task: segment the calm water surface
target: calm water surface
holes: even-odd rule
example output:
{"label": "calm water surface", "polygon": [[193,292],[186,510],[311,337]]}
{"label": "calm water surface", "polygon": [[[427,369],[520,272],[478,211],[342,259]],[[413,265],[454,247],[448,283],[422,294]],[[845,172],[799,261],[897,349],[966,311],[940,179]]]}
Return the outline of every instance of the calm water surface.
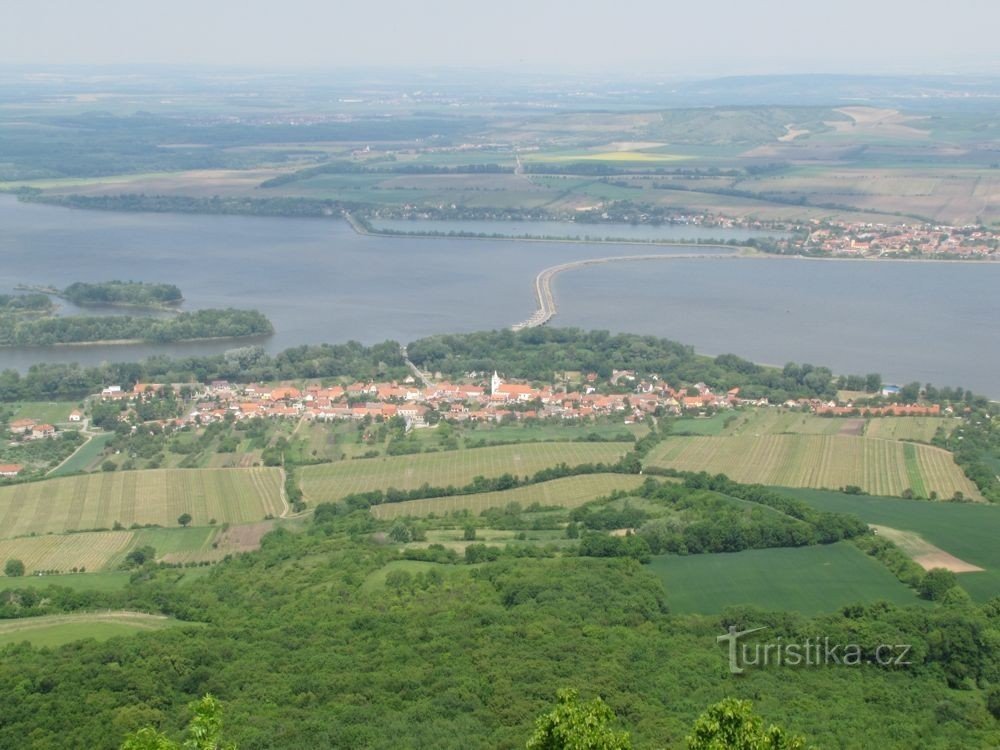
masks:
{"label": "calm water surface", "polygon": [[[262,343],[272,352],[303,343],[395,340],[408,341],[431,334],[506,327],[534,310],[533,277],[546,266],[584,258],[670,252],[655,246],[363,237],[339,220],[324,220],[91,212],[20,203],[0,196],[0,294],[20,283],[66,285],[74,281],[126,279],[175,283],[184,291],[186,309],[229,306],[260,309],[274,322],[277,333]],[[669,336],[709,353],[729,352],[766,362],[809,361],[843,372],[880,371],[890,379],[960,384],[1000,398],[1000,265],[824,262],[782,259],[675,260],[593,266],[564,273],[554,282],[560,310],[556,323]],[[211,342],[165,346],[88,347],[0,350],[0,368],[22,369],[41,361],[130,361],[156,352],[177,355],[218,352],[237,344]]]}

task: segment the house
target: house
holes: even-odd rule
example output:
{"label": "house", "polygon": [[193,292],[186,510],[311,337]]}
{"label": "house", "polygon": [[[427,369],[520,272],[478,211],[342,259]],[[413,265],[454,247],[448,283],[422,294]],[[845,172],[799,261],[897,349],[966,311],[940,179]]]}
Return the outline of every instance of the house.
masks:
{"label": "house", "polygon": [[83,417],[82,413],[78,410],[73,410],[69,415],[68,420],[73,423],[77,423],[81,422]]}
{"label": "house", "polygon": [[18,434],[22,435],[30,432],[36,423],[34,419],[19,419],[11,422],[8,427],[12,434]]}
{"label": "house", "polygon": [[31,433],[30,438],[33,440],[50,438],[56,436],[56,430],[54,426],[49,424],[40,424],[31,428]]}
{"label": "house", "polygon": [[0,478],[14,478],[18,476],[24,468],[20,465],[16,464],[0,464]]}

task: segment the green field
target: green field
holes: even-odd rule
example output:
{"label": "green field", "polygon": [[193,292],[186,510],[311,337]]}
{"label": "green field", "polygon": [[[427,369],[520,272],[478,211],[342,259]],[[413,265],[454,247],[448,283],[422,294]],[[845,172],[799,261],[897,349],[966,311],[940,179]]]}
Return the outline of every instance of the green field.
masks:
{"label": "green field", "polygon": [[74,574],[48,575],[28,575],[17,578],[3,579],[0,588],[8,588],[19,589],[23,588],[42,589],[52,586],[57,586],[69,588],[75,591],[119,591],[127,586],[132,573],[125,571],[109,571],[107,572],[90,572]]}
{"label": "green field", "polygon": [[507,473],[522,477],[562,463],[572,466],[595,462],[614,463],[631,447],[624,443],[581,443],[543,443],[527,445],[509,445],[474,449],[346,461],[332,464],[305,467],[300,471],[302,489],[311,503],[335,500],[353,493],[390,489],[411,490],[428,483],[431,487],[464,486],[477,476],[494,477]]}
{"label": "green field", "polygon": [[[942,498],[950,498],[958,490],[969,498],[982,499],[978,490],[964,475],[949,452],[929,446],[913,445],[906,449],[903,443],[844,435],[746,435],[727,437],[668,437],[647,456],[646,464],[653,467],[726,474],[735,481],[792,487],[837,488],[854,485],[876,494],[899,496],[907,489],[918,490],[913,484],[919,479],[927,493],[934,491]],[[909,462],[906,454],[911,448],[913,452]]]}
{"label": "green field", "polygon": [[1000,595],[1000,512],[998,505],[932,502],[881,497],[857,496],[814,490],[792,490],[779,488],[779,490],[822,510],[854,514],[867,523],[918,533],[923,539],[962,560],[985,568],[983,572],[960,573],[959,581],[975,599],[982,601]]}
{"label": "green field", "polygon": [[489,508],[502,508],[512,503],[517,503],[526,508],[536,502],[544,506],[576,507],[609,494],[614,490],[630,490],[639,486],[644,479],[636,475],[618,474],[591,474],[564,478],[504,491],[413,500],[397,503],[389,503],[373,506],[371,510],[373,515],[381,520],[407,516],[424,516],[434,513],[439,515],[464,510],[476,515]]}
{"label": "green field", "polygon": [[145,631],[154,631],[181,624],[177,621],[163,616],[129,612],[106,612],[86,614],[56,615],[18,619],[0,622],[0,647],[26,641],[37,647],[55,647],[74,641],[92,638],[101,641]]}
{"label": "green field", "polygon": [[279,515],[285,510],[280,495],[281,474],[277,468],[245,469],[161,470],[102,473],[54,479],[0,488],[0,528],[6,537],[80,530],[111,528],[116,521],[127,527],[134,523],[176,526],[178,517],[185,512],[193,515],[192,525],[206,525],[213,518],[219,522],[244,523],[262,520],[266,514]]}
{"label": "green field", "polygon": [[64,463],[47,475],[53,477],[64,476],[92,469],[99,459],[109,439],[113,437],[114,433],[102,433],[95,436],[82,446]]}
{"label": "green field", "polygon": [[13,404],[14,410],[11,420],[26,419],[33,419],[40,423],[56,424],[67,423],[70,412],[79,407],[77,402],[19,402]]}
{"label": "green field", "polygon": [[901,583],[883,566],[849,543],[839,543],[833,545],[755,550],[734,553],[681,556],[656,555],[648,568],[662,579],[666,591],[668,604],[672,612],[714,614],[729,606],[754,605],[767,610],[797,611],[806,614],[832,612],[847,604],[885,600],[903,605],[918,603],[917,595]]}

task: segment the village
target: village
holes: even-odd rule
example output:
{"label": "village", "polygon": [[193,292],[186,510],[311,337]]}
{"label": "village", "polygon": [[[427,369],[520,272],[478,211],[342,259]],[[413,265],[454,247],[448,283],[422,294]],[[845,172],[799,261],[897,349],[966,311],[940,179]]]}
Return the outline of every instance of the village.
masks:
{"label": "village", "polygon": [[1000,238],[996,233],[974,225],[960,227],[944,225],[893,225],[864,223],[816,222],[806,228],[809,233],[807,239],[800,244],[803,251],[811,254],[820,253],[837,256],[858,257],[894,257],[973,258],[997,258]]}
{"label": "village", "polygon": [[[533,419],[584,420],[606,417],[618,417],[627,425],[653,416],[705,416],[728,408],[777,406],[831,416],[938,416],[943,412],[938,404],[886,404],[874,406],[806,398],[772,404],[766,399],[742,398],[738,387],[718,393],[703,383],[674,388],[655,375],[639,378],[633,371],[614,370],[609,380],[602,384],[596,373],[583,374],[579,386],[541,386],[523,382],[508,382],[494,372],[487,383],[429,382],[421,386],[413,376],[401,382],[357,382],[347,385],[238,384],[215,380],[193,393],[183,415],[171,421],[175,427],[208,425],[219,421],[257,418],[323,421],[402,418],[408,430],[430,427],[443,420],[458,422],[497,422]],[[104,389],[97,397],[102,401],[141,400],[160,394],[164,385],[139,383],[129,390],[116,385]],[[174,392],[192,388],[191,383],[171,386]],[[120,420],[127,421],[130,413],[123,410]],[[887,386],[883,395],[891,395],[893,386]],[[471,382],[476,380],[476,373],[469,373]]]}

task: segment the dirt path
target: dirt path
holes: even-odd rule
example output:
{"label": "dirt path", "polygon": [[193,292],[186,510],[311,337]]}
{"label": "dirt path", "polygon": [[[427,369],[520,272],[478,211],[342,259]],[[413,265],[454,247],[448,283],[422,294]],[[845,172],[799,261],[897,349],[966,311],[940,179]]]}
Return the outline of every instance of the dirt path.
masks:
{"label": "dirt path", "polygon": [[925,570],[930,570],[934,568],[943,568],[956,573],[975,572],[985,570],[980,567],[964,561],[939,548],[923,539],[919,534],[878,525],[870,525],[877,533],[896,544],[918,564]]}

